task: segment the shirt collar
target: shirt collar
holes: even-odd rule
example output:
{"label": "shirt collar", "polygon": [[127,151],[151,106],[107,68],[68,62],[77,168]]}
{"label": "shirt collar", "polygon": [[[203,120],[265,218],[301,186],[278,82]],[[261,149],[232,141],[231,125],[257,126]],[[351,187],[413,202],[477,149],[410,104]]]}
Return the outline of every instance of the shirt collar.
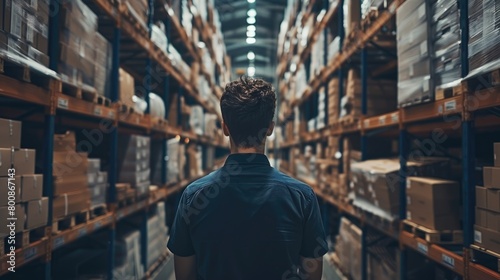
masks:
{"label": "shirt collar", "polygon": [[235,165],[242,164],[259,165],[263,165],[270,166],[269,160],[268,159],[266,155],[258,153],[238,153],[234,154],[230,154],[227,158],[225,162],[225,165]]}

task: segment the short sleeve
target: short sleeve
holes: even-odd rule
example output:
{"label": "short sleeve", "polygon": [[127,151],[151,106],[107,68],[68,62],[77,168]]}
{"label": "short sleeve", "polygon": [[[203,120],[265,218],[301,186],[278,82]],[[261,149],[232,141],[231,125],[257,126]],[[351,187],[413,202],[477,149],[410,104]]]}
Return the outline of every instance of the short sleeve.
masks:
{"label": "short sleeve", "polygon": [[304,211],[304,217],[305,219],[304,224],[303,237],[301,246],[300,255],[305,258],[319,258],[328,252],[328,247],[321,217],[318,203],[315,195],[312,191],[307,198],[309,201],[306,205]]}
{"label": "short sleeve", "polygon": [[181,197],[174,221],[170,234],[170,238],[167,246],[173,254],[183,257],[191,256],[195,254],[195,252],[192,241],[189,229],[189,217],[191,216],[189,212],[189,207],[187,203],[186,192],[184,192]]}

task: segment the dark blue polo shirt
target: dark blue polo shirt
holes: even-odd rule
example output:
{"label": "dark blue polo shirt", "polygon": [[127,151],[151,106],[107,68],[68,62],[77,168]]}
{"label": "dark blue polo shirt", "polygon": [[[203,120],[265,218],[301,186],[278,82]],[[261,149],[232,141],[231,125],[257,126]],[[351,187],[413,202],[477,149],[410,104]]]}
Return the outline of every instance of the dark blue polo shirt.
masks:
{"label": "dark blue polo shirt", "polygon": [[196,256],[198,279],[210,280],[233,279],[299,279],[296,274],[300,257],[313,258],[322,257],[328,250],[317,200],[313,191],[308,185],[287,176],[271,167],[266,156],[262,154],[231,154],[222,168],[190,184],[183,193],[171,232],[168,248],[177,256]]}

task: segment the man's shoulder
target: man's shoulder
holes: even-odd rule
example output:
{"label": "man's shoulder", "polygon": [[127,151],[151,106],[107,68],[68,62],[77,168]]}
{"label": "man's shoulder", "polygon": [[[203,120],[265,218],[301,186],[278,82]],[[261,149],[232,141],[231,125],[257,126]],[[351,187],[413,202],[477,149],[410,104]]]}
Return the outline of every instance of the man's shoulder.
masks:
{"label": "man's shoulder", "polygon": [[209,186],[216,182],[217,174],[220,170],[216,170],[192,182],[186,187],[185,191],[187,195],[191,195],[201,190],[205,187]]}
{"label": "man's shoulder", "polygon": [[310,186],[305,183],[301,181],[291,177],[277,170],[275,170],[274,179],[281,184],[289,188],[302,193],[307,196],[311,196],[315,194],[313,190]]}

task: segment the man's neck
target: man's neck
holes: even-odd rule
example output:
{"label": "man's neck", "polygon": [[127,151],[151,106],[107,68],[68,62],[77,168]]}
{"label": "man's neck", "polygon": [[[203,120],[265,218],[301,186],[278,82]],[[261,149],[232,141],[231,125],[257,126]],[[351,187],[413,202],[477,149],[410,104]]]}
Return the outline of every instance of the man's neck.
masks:
{"label": "man's neck", "polygon": [[255,153],[264,154],[265,152],[265,141],[261,146],[255,147],[239,147],[235,145],[233,141],[231,141],[231,154],[244,153]]}

